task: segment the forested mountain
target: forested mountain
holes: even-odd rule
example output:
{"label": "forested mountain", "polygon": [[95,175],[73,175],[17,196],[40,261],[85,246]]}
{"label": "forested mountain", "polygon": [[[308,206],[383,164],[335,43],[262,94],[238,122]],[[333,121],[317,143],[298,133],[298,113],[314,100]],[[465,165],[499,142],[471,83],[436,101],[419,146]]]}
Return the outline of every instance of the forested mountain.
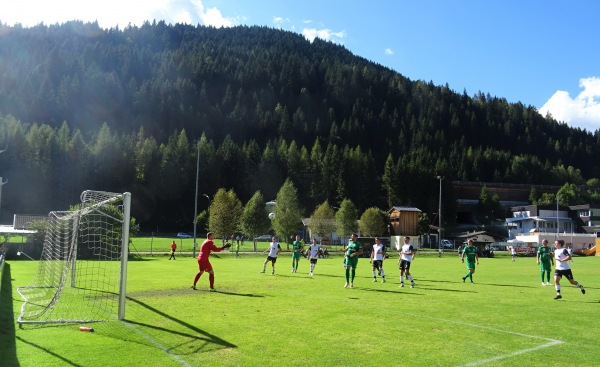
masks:
{"label": "forested mountain", "polygon": [[296,33],[261,27],[221,28],[153,23],[106,31],[95,24],[72,22],[62,25],[27,27],[0,25],[0,148],[9,148],[0,155],[0,175],[9,182],[2,189],[2,222],[9,221],[13,213],[42,213],[74,203],[81,190],[132,191],[135,204],[134,214],[145,227],[191,228],[198,151],[200,155],[200,192],[211,195],[220,187],[233,188],[244,203],[258,190],[271,199],[288,176],[296,184],[307,214],[326,199],[335,207],[346,197],[352,199],[361,210],[374,205],[386,209],[390,203],[416,206],[427,212],[437,211],[437,175],[446,176],[445,185],[452,180],[465,180],[563,185],[600,177],[600,133],[577,130],[540,115],[535,108],[481,93],[473,96],[455,93],[446,86],[410,80],[398,73],[350,53],[342,46],[317,39],[312,43]]}

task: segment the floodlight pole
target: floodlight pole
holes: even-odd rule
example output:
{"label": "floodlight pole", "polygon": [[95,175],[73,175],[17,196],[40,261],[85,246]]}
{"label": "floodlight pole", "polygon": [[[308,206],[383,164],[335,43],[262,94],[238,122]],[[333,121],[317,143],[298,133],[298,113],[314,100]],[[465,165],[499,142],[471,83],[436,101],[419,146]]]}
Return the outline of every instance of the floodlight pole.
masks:
{"label": "floodlight pole", "polygon": [[559,196],[557,192],[556,197],[556,219],[557,223],[556,238],[558,241],[560,231],[559,226],[560,222],[559,221]]}
{"label": "floodlight pole", "polygon": [[197,227],[198,205],[198,190],[199,172],[200,150],[200,146],[198,141],[197,144],[197,162],[196,171],[195,194],[195,206],[193,222],[193,257],[195,257],[195,252],[197,245]]}
{"label": "floodlight pole", "polygon": [[[8,181],[9,180],[4,181],[2,177],[0,177],[0,208],[1,206],[1,198],[2,186],[4,186]],[[5,149],[0,150],[0,153],[2,153],[6,151],[7,149],[7,145]]]}
{"label": "floodlight pole", "polygon": [[439,236],[438,241],[439,251],[440,257],[443,251],[442,246],[442,242],[443,232],[442,225],[443,227],[442,220],[442,180],[445,178],[442,176],[436,176],[439,181],[439,197],[438,218],[439,225],[438,234]]}

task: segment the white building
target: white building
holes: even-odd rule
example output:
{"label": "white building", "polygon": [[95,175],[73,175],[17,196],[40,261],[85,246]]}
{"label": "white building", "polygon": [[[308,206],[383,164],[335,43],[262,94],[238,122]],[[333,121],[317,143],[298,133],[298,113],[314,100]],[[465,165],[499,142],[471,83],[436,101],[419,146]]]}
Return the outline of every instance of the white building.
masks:
{"label": "white building", "polygon": [[566,207],[529,205],[525,206],[512,207],[511,209],[513,216],[506,219],[506,224],[508,229],[509,241],[514,241],[523,242],[535,247],[545,239],[552,243],[557,239],[564,240],[566,244],[572,244],[573,249],[579,249],[588,248],[589,244],[595,244],[596,234],[592,233],[576,233],[577,229],[577,223],[569,216],[570,212],[570,208]]}

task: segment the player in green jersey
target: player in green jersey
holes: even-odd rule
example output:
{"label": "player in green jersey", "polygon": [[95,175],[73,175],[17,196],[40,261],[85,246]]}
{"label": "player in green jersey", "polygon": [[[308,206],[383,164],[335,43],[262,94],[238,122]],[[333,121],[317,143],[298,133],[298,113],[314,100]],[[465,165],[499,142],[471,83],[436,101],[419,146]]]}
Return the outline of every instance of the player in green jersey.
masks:
{"label": "player in green jersey", "polygon": [[296,240],[292,242],[292,273],[296,273],[300,259],[302,253],[304,248],[304,242],[300,240],[300,236],[296,235],[295,239]]}
{"label": "player in green jersey", "polygon": [[[351,239],[348,244],[344,249],[345,253],[344,259],[344,263],[346,282],[344,288],[348,287],[353,288],[353,282],[355,277],[355,273],[358,262],[358,257],[363,253],[362,244],[357,241],[358,236],[356,234],[352,234]],[[352,270],[350,275],[350,269]]]}
{"label": "player in green jersey", "polygon": [[[542,246],[538,248],[536,257],[536,261],[538,265],[540,265],[541,282],[542,286],[551,285],[549,282],[550,278],[551,268],[554,264],[554,261],[552,251],[548,246],[548,242],[545,238],[542,242]],[[544,276],[546,279],[546,283],[544,283]]]}
{"label": "player in green jersey", "polygon": [[467,259],[467,267],[470,271],[464,276],[462,278],[463,284],[467,278],[471,279],[470,280],[471,284],[474,284],[472,275],[475,271],[475,264],[479,265],[478,259],[477,248],[473,244],[473,240],[468,240],[467,245],[464,249],[462,253],[461,260],[464,264],[465,255]]}

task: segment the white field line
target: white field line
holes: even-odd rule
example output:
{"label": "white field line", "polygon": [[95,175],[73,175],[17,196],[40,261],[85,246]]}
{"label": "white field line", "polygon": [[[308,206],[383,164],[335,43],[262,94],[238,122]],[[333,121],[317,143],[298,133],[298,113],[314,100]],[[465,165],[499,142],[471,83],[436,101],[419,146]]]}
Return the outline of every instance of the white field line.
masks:
{"label": "white field line", "polygon": [[178,362],[181,366],[188,367],[193,367],[179,356],[170,352],[168,348],[164,346],[150,336],[146,334],[133,325],[125,321],[121,321],[124,325],[140,335],[145,339],[158,348],[166,353],[173,361]]}
{"label": "white field line", "polygon": [[512,353],[497,356],[486,359],[476,361],[460,366],[461,367],[468,367],[481,365],[512,357],[546,348],[563,343],[562,341],[554,340],[554,341],[535,347],[530,348],[516,351]]}
{"label": "white field line", "polygon": [[475,324],[460,322],[458,321],[413,314],[411,316],[446,322],[466,326],[488,330],[500,333],[509,334],[532,339],[539,339],[547,342],[547,343],[534,347],[518,350],[514,352],[500,355],[472,362],[459,366],[460,367],[468,367],[477,366],[524,354],[564,343],[563,341],[531,335],[510,331]]}

